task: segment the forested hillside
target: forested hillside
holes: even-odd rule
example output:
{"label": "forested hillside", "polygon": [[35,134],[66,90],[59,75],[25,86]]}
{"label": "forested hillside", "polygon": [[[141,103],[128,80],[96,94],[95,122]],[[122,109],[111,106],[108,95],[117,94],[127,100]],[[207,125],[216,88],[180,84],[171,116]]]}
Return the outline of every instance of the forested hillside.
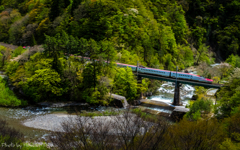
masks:
{"label": "forested hillside", "polygon": [[[21,47],[13,51],[0,46],[1,51],[0,56],[1,60],[0,67],[6,71],[14,85],[18,88],[22,89],[26,96],[38,101],[52,97],[61,96],[70,97],[70,99],[79,99],[79,94],[75,94],[82,92],[81,99],[94,103],[101,99],[107,99],[104,97],[107,93],[112,92],[126,96],[128,100],[132,100],[136,98],[140,92],[145,92],[147,88],[154,84],[146,79],[142,85],[138,85],[130,70],[115,69],[114,62],[119,62],[137,65],[138,60],[141,65],[150,67],[171,70],[175,70],[177,65],[180,70],[193,65],[214,63],[216,55],[225,59],[234,67],[238,67],[240,58],[236,55],[239,54],[239,32],[238,28],[239,24],[239,7],[240,3],[236,0],[230,1],[195,1],[185,0],[181,1],[173,0],[132,0],[128,1],[122,0],[0,0],[0,41],[14,45],[25,46],[43,45],[44,53],[36,48],[31,51],[24,54],[21,61],[17,62],[9,60],[25,52]],[[104,65],[95,63],[89,64],[71,57],[65,57],[64,54],[72,54],[90,57],[92,59],[106,60],[114,63]],[[216,78],[216,75],[204,71],[201,75],[210,78]],[[227,77],[227,71],[223,72],[220,78]]]}
{"label": "forested hillside", "polygon": [[[161,81],[143,78],[140,84],[130,67],[124,68],[117,67],[116,62],[137,65],[137,61],[140,65],[159,69],[176,70],[177,65],[180,71],[192,65],[199,75],[213,80],[213,83],[220,83],[225,85],[217,92],[215,106],[206,93],[208,91],[202,87],[195,87],[196,101],[191,103],[187,106],[190,110],[179,123],[164,126],[160,121],[149,119],[154,122],[150,130],[145,130],[142,125],[134,123],[136,127],[132,137],[128,135],[117,141],[125,143],[123,148],[148,147],[163,149],[218,149],[223,150],[230,149],[235,150],[240,148],[240,68],[240,50],[239,45],[240,41],[240,0],[151,0],[0,0],[0,75],[4,76],[2,70],[8,75],[8,80],[0,79],[0,106],[25,106],[29,104],[35,104],[42,101],[53,102],[65,102],[70,101],[87,103],[91,105],[112,105],[112,93],[124,96],[130,104],[134,104],[142,93],[158,91]],[[75,132],[80,135],[66,133],[58,134],[59,139],[52,136],[62,146],[72,146],[71,142],[83,137],[86,141],[83,147],[87,149],[89,145],[97,148],[107,146],[116,146],[111,135],[110,145],[106,141],[106,130],[101,130],[104,136],[99,137],[99,133],[89,128],[97,138],[91,141],[83,132]],[[0,141],[17,140],[6,134],[5,129],[11,135],[12,131],[7,128],[3,128],[4,134],[0,137]],[[138,117],[147,119],[147,114],[138,109],[134,111]],[[209,66],[219,60],[226,62],[214,67]],[[77,56],[89,57],[91,61],[85,60]],[[125,128],[120,127],[129,133],[127,123]],[[78,146],[83,148],[82,142]],[[95,126],[100,130],[101,126]],[[0,120],[5,127],[4,122]]]}
{"label": "forested hillside", "polygon": [[[45,39],[45,35],[53,36],[64,31],[69,35],[79,39],[93,40],[97,42],[107,42],[113,45],[115,52],[123,55],[131,55],[135,57],[129,63],[136,64],[138,59],[144,65],[151,67],[173,70],[177,64],[181,69],[199,62],[204,61],[211,64],[209,49],[205,44],[225,50],[229,54],[238,52],[237,40],[237,36],[226,37],[225,28],[234,26],[234,22],[238,17],[226,16],[224,7],[218,16],[210,12],[217,13],[214,9],[208,12],[209,7],[216,9],[220,9],[219,4],[215,3],[183,1],[174,1],[166,0],[162,1],[154,0],[137,0],[133,1],[113,0],[57,0],[1,0],[0,15],[0,41],[10,43],[17,45],[30,45],[43,44]],[[221,35],[230,40],[228,41],[224,40],[225,43],[217,44],[222,40]],[[231,21],[223,21],[224,17],[228,17]],[[237,31],[230,30],[236,35]]]}

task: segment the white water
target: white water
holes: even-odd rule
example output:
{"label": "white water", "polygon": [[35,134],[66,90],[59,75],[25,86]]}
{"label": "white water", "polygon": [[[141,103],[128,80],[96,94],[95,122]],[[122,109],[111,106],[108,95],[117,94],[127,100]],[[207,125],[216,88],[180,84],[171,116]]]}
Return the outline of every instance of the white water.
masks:
{"label": "white water", "polygon": [[[166,83],[162,84],[160,88],[158,89],[160,93],[159,95],[155,95],[148,98],[148,99],[156,101],[160,101],[165,103],[169,105],[171,105],[173,101],[174,95],[175,84],[174,86],[171,81]],[[180,97],[184,106],[190,103],[187,101],[191,99],[193,95],[195,90],[193,86],[187,85],[182,85],[180,89]]]}
{"label": "white water", "polygon": [[[173,100],[174,96],[174,92],[175,86],[172,82],[167,82],[163,84],[162,84],[160,88],[158,89],[160,93],[159,95],[155,95],[147,98],[151,100],[163,102],[169,105],[172,105]],[[180,89],[180,96],[182,104],[185,106],[189,103],[191,99],[194,94],[195,88],[193,86],[185,84],[184,83]],[[212,96],[216,93],[217,89],[212,89],[214,88],[207,90],[207,95]],[[219,63],[218,63],[210,65],[213,67],[220,65]],[[196,74],[197,74],[197,71],[194,71],[192,72],[189,73]],[[159,111],[161,111],[160,108]]]}

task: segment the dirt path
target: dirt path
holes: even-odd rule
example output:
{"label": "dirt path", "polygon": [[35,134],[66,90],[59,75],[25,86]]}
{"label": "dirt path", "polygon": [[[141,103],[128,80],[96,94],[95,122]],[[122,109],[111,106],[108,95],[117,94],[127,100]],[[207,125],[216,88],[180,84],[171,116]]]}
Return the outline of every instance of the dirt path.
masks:
{"label": "dirt path", "polygon": [[34,46],[29,48],[22,54],[16,57],[15,57],[9,61],[16,61],[23,60],[27,60],[29,55],[32,55],[37,52],[41,52],[45,49],[42,48],[42,45],[36,45]]}
{"label": "dirt path", "polygon": [[1,45],[8,48],[13,49],[13,50],[17,48],[18,46],[4,43],[2,42],[0,42],[0,46]]}

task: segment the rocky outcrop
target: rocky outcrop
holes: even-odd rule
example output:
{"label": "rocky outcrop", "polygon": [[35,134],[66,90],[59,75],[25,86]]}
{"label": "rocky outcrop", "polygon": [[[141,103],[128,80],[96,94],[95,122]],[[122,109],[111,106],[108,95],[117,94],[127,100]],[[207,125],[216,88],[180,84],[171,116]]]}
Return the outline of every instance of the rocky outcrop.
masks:
{"label": "rocky outcrop", "polygon": [[176,121],[180,121],[183,117],[189,110],[189,108],[185,108],[185,106],[175,106],[175,108],[172,113],[171,116],[172,119]]}

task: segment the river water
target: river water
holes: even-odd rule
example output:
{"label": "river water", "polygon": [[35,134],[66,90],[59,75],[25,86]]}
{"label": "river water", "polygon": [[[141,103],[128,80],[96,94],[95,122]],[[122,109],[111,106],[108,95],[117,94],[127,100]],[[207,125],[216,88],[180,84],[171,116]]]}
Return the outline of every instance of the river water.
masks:
{"label": "river water", "polygon": [[[10,126],[15,128],[19,130],[24,133],[25,137],[28,141],[36,142],[41,141],[45,141],[47,136],[50,134],[50,131],[39,129],[28,127],[23,125],[23,122],[30,119],[35,117],[36,116],[40,116],[50,114],[54,114],[58,113],[63,114],[73,114],[74,110],[70,108],[71,109],[61,108],[39,107],[16,108],[12,108],[0,107],[0,118],[4,119],[8,122]],[[169,107],[165,107],[153,105],[145,104],[141,104],[140,107],[142,107],[153,110],[170,114],[173,110],[174,106],[172,106],[173,99],[174,95],[174,90],[175,86],[173,83],[169,82],[164,82],[158,90],[159,90],[159,94],[148,97],[149,100],[157,101],[162,102],[168,105],[169,105]],[[180,89],[180,94],[182,102],[184,106],[188,104],[192,97],[194,93],[195,89],[193,86],[187,85],[182,85]],[[110,109],[114,109],[115,108],[107,107],[90,107],[85,110],[90,111],[105,111]],[[211,89],[207,92],[214,95],[216,91],[216,89]],[[190,72],[193,73],[197,73],[195,72]]]}
{"label": "river water", "polygon": [[[155,101],[162,102],[172,107],[175,107],[172,105],[174,97],[175,84],[172,82],[164,82],[158,90],[160,92],[158,92],[159,94],[148,97],[147,98],[147,99]],[[194,86],[183,84],[180,88],[180,98],[183,106],[189,105],[193,95],[194,95],[195,90]],[[142,104],[142,106],[146,107],[149,109],[150,109],[167,113],[172,113],[173,109],[169,109],[169,107],[162,107],[150,105]],[[213,104],[215,104],[215,100],[214,95],[217,91],[218,89],[211,88],[206,91],[207,95],[210,96],[213,101]],[[197,72],[194,68],[193,70],[188,73],[194,74],[197,74]],[[220,65],[219,63],[218,63],[210,65],[213,67]]]}
{"label": "river water", "polygon": [[[172,106],[174,95],[175,87],[175,83],[171,82],[164,82],[160,87],[158,90],[158,93],[159,94],[148,97],[147,98],[147,99],[164,103],[174,108],[173,104]],[[185,106],[189,104],[193,95],[194,95],[195,88],[193,86],[185,84],[181,84],[183,85],[180,88],[180,98],[183,106]],[[167,113],[171,114],[173,110],[174,109],[169,109],[169,107],[160,107],[149,105],[143,104],[143,106],[145,106],[149,109],[150,109]],[[196,70],[189,73],[196,74],[197,74]]]}
{"label": "river water", "polygon": [[28,106],[30,107],[22,108],[14,108],[0,107],[0,118],[6,120],[10,127],[13,127],[18,130],[24,134],[26,140],[32,142],[36,142],[47,141],[47,137],[51,132],[51,131],[39,129],[31,127],[24,126],[23,123],[30,120],[34,119],[35,117],[52,115],[52,116],[60,114],[72,115],[76,115],[75,110],[80,111],[96,112],[111,111],[120,111],[123,109],[117,109],[117,108],[101,106],[95,107],[85,106],[87,107],[74,107],[56,108],[46,107]]}
{"label": "river water", "polygon": [[[160,88],[157,90],[159,90],[159,94],[158,95],[154,95],[147,98],[156,101],[164,102],[165,103],[171,105],[173,101],[175,86],[172,82],[167,82],[163,84],[162,84]],[[194,93],[195,89],[193,86],[187,85],[182,85],[180,89],[180,97],[182,102],[184,106],[190,103],[189,102],[189,101],[192,97]]]}

